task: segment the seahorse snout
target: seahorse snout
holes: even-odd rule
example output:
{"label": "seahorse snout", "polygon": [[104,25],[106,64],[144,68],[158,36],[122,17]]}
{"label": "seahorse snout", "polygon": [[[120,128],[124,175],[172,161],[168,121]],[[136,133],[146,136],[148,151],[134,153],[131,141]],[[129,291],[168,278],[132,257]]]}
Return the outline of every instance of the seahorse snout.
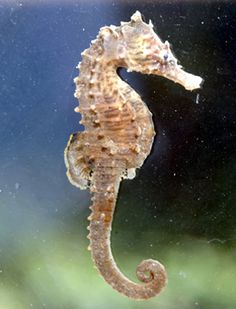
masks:
{"label": "seahorse snout", "polygon": [[200,76],[197,76],[187,72],[180,68],[176,69],[171,75],[171,71],[166,77],[183,86],[186,90],[190,90],[191,91],[195,89],[201,88],[202,85],[204,81]]}

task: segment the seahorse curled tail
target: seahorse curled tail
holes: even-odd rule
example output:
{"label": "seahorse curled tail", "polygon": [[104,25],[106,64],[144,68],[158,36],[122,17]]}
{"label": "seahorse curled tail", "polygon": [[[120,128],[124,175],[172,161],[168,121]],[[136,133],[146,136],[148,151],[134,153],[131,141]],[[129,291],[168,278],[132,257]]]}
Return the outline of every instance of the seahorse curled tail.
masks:
{"label": "seahorse curled tail", "polygon": [[[92,206],[90,208],[92,212],[89,218],[90,222],[88,239],[90,239],[90,248],[92,257],[97,268],[108,284],[110,284],[114,289],[131,298],[138,300],[147,299],[155,296],[160,293],[167,283],[167,277],[165,269],[163,265],[157,261],[152,259],[144,260],[137,267],[136,272],[138,279],[145,284],[138,284],[131,281],[119,270],[114,260],[111,250],[110,241],[110,237],[112,226],[112,222],[116,201],[121,176],[111,168],[110,171],[108,168],[104,169],[102,167],[96,171],[93,176],[94,189],[91,188],[94,193]],[[106,192],[104,192],[104,188],[106,188]]]}

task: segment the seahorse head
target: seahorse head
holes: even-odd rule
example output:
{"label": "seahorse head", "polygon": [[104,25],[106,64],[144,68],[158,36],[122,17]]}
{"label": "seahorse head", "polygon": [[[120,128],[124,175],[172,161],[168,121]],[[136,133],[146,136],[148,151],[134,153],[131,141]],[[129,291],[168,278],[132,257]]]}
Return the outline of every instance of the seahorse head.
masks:
{"label": "seahorse head", "polygon": [[147,74],[153,74],[162,76],[180,84],[188,90],[199,88],[203,80],[199,77],[185,72],[179,64],[172,52],[168,41],[163,42],[154,31],[150,20],[148,24],[143,21],[140,12],[136,11],[132,16],[130,22],[122,22],[120,27],[121,39],[117,50],[119,55],[124,61],[125,65],[129,71],[135,71]]}

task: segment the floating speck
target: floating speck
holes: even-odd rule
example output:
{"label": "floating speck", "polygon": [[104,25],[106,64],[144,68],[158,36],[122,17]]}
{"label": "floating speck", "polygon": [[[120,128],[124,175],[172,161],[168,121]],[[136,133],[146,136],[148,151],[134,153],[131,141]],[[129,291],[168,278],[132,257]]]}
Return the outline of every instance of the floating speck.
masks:
{"label": "floating speck", "polygon": [[17,181],[15,184],[15,189],[18,190],[19,190],[20,186],[20,185]]}
{"label": "floating speck", "polygon": [[199,104],[199,96],[200,98],[199,92],[196,96],[196,100],[195,103],[198,104]]}

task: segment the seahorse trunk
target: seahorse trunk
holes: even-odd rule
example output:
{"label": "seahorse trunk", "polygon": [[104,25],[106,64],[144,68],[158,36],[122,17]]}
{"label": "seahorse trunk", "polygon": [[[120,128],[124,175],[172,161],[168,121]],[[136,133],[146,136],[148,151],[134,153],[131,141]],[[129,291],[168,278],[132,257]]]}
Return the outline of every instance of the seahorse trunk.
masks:
{"label": "seahorse trunk", "polygon": [[134,299],[140,300],[149,298],[159,294],[167,282],[167,276],[163,265],[162,265],[157,261],[150,259],[142,261],[137,268],[136,272],[139,280],[146,284],[138,284],[131,281],[121,273],[114,260],[110,247],[110,237],[112,225],[112,221],[115,208],[117,194],[118,192],[121,174],[116,171],[105,169],[99,168],[94,174],[94,190],[93,203],[91,207],[92,213],[89,218],[90,222],[89,228],[90,232],[88,237],[90,240],[90,246],[92,257],[96,266],[103,277],[114,289],[127,296]]}

